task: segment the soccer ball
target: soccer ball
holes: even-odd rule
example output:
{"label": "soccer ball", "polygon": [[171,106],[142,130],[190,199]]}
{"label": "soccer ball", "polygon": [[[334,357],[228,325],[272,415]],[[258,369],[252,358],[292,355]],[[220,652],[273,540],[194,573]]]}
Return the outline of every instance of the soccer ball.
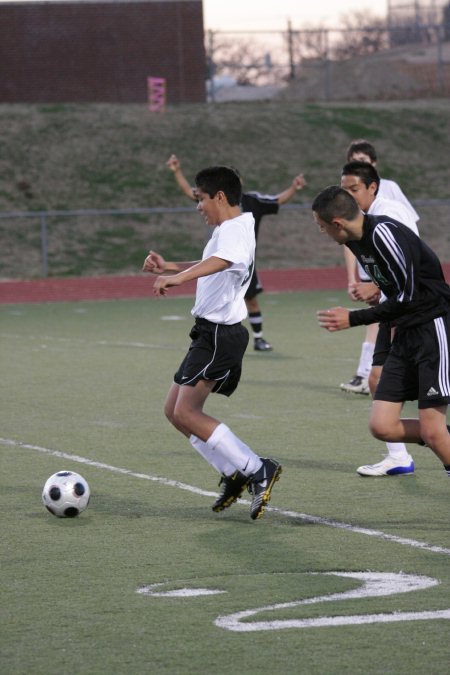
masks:
{"label": "soccer ball", "polygon": [[42,499],[45,506],[49,512],[58,517],[74,518],[87,508],[90,498],[90,489],[86,480],[79,474],[69,471],[61,471],[49,477],[44,486],[42,494]]}

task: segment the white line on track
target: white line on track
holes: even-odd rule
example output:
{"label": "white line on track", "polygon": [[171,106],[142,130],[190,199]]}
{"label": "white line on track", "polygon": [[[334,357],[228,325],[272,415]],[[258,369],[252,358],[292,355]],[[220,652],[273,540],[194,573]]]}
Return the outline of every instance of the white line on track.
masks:
{"label": "white line on track", "polygon": [[[112,472],[158,483],[190,492],[201,496],[216,497],[216,492],[208,491],[174,480],[159,476],[153,476],[148,474],[135,472],[125,468],[117,467],[79,456],[10,439],[0,438],[0,444],[7,446],[31,450]],[[318,516],[310,515],[294,511],[290,511],[268,506],[265,510],[279,514],[289,518],[349,531],[354,533],[361,534],[394,543],[445,555],[450,556],[450,549],[411,539],[389,534],[378,530],[374,530]],[[249,505],[248,500],[238,499],[239,503]]]}

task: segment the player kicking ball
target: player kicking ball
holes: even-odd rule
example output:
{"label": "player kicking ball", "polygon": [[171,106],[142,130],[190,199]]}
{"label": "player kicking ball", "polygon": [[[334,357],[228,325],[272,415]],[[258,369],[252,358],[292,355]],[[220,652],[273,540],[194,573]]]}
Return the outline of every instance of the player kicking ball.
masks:
{"label": "player kicking ball", "polygon": [[240,323],[248,316],[244,298],[253,272],[255,253],[254,219],[251,213],[241,213],[241,180],[233,169],[223,166],[214,166],[200,171],[195,179],[198,210],[214,230],[199,262],[178,263],[168,262],[158,253],[151,250],[144,263],[143,270],[158,275],[153,287],[155,295],[164,296],[169,288],[197,279],[197,288],[194,307],[191,312],[196,321],[190,333],[191,345],[176,374],[167,396],[164,411],[171,424],[188,438],[191,444],[207,462],[221,474],[221,492],[211,508],[218,512],[232,505],[247,488],[252,497],[250,515],[253,520],[260,518],[270,498],[272,489],[283,468],[273,459],[261,458],[223,423],[203,412],[203,408],[209,393],[219,393],[229,397],[235,390],[240,380],[243,357],[249,341],[248,330]]}

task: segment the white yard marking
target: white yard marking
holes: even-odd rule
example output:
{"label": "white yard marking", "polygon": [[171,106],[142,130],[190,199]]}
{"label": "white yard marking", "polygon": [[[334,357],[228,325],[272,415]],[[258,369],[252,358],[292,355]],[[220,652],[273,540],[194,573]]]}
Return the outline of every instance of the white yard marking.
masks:
{"label": "white yard marking", "polygon": [[227,591],[217,589],[199,588],[186,588],[188,587],[174,589],[165,591],[157,589],[166,584],[162,583],[157,583],[138,588],[136,593],[143,595],[155,597],[196,597],[214,595],[226,593]]}
{"label": "white yard marking", "polygon": [[[11,439],[0,438],[0,444],[39,452],[71,461],[116,473],[154,482],[184,490],[199,495],[209,497],[218,497],[216,492],[208,491],[174,480],[159,476],[153,476],[149,474],[135,472],[125,468],[117,467],[84,457],[25,443]],[[315,516],[299,512],[281,509],[267,506],[265,510],[279,514],[289,518],[349,531],[353,533],[360,534],[402,545],[450,556],[450,549],[411,539],[389,534],[381,531],[365,528],[319,516]],[[249,500],[238,499],[238,503],[249,505]]]}
{"label": "white yard marking", "polygon": [[102,340],[93,341],[89,341],[82,338],[73,338],[49,336],[45,335],[41,336],[4,333],[0,333],[0,338],[13,339],[13,340],[24,339],[30,341],[38,341],[40,344],[43,340],[50,342],[81,345],[90,344],[102,347],[113,347],[141,349],[152,349],[175,350],[179,351],[183,348],[172,345],[152,343],[136,342],[126,342]]}
{"label": "white yard marking", "polygon": [[310,618],[243,622],[243,620],[262,613],[326,602],[336,602],[349,599],[358,599],[394,595],[429,588],[438,584],[437,580],[424,576],[390,573],[363,573],[330,572],[322,574],[358,579],[363,582],[361,587],[349,591],[310,598],[303,600],[275,604],[241,611],[225,616],[219,616],[214,622],[216,626],[234,632],[249,632],[301,628],[312,628],[336,626],[369,624],[438,619],[450,619],[450,609],[433,611],[411,612],[401,612],[357,615],[325,616]]}

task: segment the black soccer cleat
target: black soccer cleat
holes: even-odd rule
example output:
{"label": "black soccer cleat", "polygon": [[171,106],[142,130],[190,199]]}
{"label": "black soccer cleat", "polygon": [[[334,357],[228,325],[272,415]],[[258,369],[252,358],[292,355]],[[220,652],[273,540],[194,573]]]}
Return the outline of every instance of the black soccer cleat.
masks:
{"label": "black soccer cleat", "polygon": [[254,339],[254,350],[257,351],[272,351],[273,349],[271,345],[263,338],[259,337]]}
{"label": "black soccer cleat", "polygon": [[231,506],[242,494],[245,488],[250,483],[250,478],[238,471],[234,471],[236,472],[230,476],[222,475],[219,484],[221,488],[220,494],[212,506],[212,511],[219,512]]}
{"label": "black soccer cleat", "polygon": [[274,483],[279,480],[282,470],[282,466],[274,460],[261,458],[263,463],[262,467],[251,478],[251,482],[249,483],[248,490],[252,496],[252,501],[250,509],[250,515],[253,520],[260,518],[263,514],[265,505],[269,502]]}

